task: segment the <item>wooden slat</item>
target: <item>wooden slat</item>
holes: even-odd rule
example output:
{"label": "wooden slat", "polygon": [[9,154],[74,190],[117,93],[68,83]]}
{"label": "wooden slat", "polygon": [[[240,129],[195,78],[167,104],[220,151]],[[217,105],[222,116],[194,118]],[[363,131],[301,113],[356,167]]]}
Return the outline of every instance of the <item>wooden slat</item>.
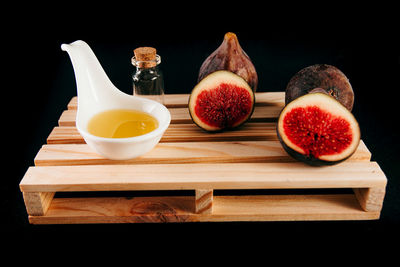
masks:
{"label": "wooden slat", "polygon": [[92,191],[149,190],[179,190],[186,189],[190,190],[201,189],[248,189],[297,188],[360,188],[381,187],[386,185],[386,177],[376,162],[344,162],[338,165],[319,168],[313,168],[299,162],[293,163],[249,163],[197,164],[160,164],[114,165],[52,166],[44,166],[30,167],[27,171],[20,184],[21,191],[26,192]]}
{"label": "wooden slat", "polygon": [[[247,123],[238,129],[216,133],[209,133],[204,131],[192,123],[190,124],[171,124],[162,137],[160,142],[193,142],[216,141],[244,141],[249,140],[254,141],[261,140],[259,141],[268,140],[277,140],[276,129],[275,123]],[[86,143],[75,127],[64,126],[62,127],[55,127],[47,138],[47,144],[68,144],[75,143],[79,144]]]}
{"label": "wooden slat", "polygon": [[81,144],[85,143],[84,139],[83,138],[78,131],[76,127],[54,127],[47,139],[47,143],[50,144]]}
{"label": "wooden slat", "polygon": [[191,197],[150,197],[144,198],[140,197],[130,198],[115,198],[108,197],[104,198],[70,198],[66,199],[60,198],[55,198],[51,206],[45,216],[29,216],[29,222],[35,224],[49,224],[98,223],[123,223],[146,222],[183,222],[187,216],[193,212],[194,202]]}
{"label": "wooden slat", "polygon": [[321,220],[354,220],[358,219],[363,220],[379,218],[379,213],[375,212],[365,212],[361,210],[354,195],[349,194],[339,195],[294,195],[246,196],[242,197],[232,196],[214,197],[213,204],[213,213],[210,220],[223,220],[227,217],[233,221],[238,220],[255,221],[268,221]]}
{"label": "wooden slat", "polygon": [[[269,122],[276,121],[282,108],[281,106],[260,106],[256,107],[249,121],[252,122]],[[171,115],[171,124],[181,124],[192,123],[192,120],[190,116],[189,112],[187,108],[169,108]],[[59,126],[75,126],[75,122],[77,110],[65,110],[61,115],[58,122]]]}
{"label": "wooden slat", "polygon": [[[42,166],[79,165],[110,164],[153,164],[154,162],[167,164],[188,163],[212,163],[269,162],[292,162],[296,161],[284,151],[279,141],[239,141],[235,142],[187,142],[165,143],[159,143],[154,149],[142,156],[134,159],[121,161],[117,160],[110,160],[103,157],[96,153],[86,144],[60,144],[44,145],[35,157],[35,166]],[[371,158],[371,154],[361,140],[359,147],[348,161],[369,161]]]}
{"label": "wooden slat", "polygon": [[[284,92],[256,92],[256,106],[271,105],[275,105],[284,106]],[[189,96],[189,94],[166,94],[164,97],[165,102],[165,106],[169,108],[180,108],[187,107]],[[77,98],[76,96],[72,98],[67,107],[72,110],[77,109]]]}
{"label": "wooden slat", "polygon": [[29,216],[29,221],[34,224],[107,223],[182,222],[219,221],[274,221],[315,220],[367,220],[379,218],[379,212],[366,212],[361,209],[354,195],[349,194],[341,195],[277,195],[255,196],[214,196],[213,203],[213,212],[209,214],[195,214],[193,208],[193,197],[148,197],[126,198],[58,198],[54,199],[47,213],[43,216]]}

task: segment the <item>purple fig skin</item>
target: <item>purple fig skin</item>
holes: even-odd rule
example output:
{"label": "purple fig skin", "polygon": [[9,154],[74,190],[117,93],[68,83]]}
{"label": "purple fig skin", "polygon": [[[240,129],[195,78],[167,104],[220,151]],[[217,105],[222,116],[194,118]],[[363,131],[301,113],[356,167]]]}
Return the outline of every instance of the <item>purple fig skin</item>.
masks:
{"label": "purple fig skin", "polygon": [[308,92],[311,93],[322,93],[328,95],[330,95],[327,91],[321,88],[315,88],[310,91]]}
{"label": "purple fig skin", "polygon": [[351,85],[347,77],[337,68],[333,66],[325,64],[317,64],[305,68],[301,70],[293,76],[286,87],[285,98],[285,104],[287,104],[301,96],[309,93],[316,88],[322,89],[326,91],[326,93],[330,95],[336,99],[350,111],[352,110],[354,102],[354,93]]}
{"label": "purple fig skin", "polygon": [[258,85],[258,78],[256,70],[250,58],[241,47],[238,41],[237,36],[233,33],[229,32],[225,34],[224,39],[222,43],[213,53],[208,56],[202,64],[199,71],[198,82],[199,82],[205,77],[209,74],[218,70],[225,70],[230,71],[242,77],[250,86],[255,93]]}

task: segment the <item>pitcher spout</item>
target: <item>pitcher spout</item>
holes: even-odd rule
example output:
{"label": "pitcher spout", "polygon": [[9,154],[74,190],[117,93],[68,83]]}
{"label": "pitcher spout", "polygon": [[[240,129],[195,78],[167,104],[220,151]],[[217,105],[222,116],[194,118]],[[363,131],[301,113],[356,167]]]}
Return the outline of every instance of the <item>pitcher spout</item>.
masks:
{"label": "pitcher spout", "polygon": [[109,102],[118,89],[112,84],[92,50],[87,43],[81,40],[80,40],[67,44],[62,44],[61,49],[67,52],[71,60],[75,75],[78,99],[78,114],[81,109],[87,108],[96,109],[97,106],[103,105],[103,102]]}

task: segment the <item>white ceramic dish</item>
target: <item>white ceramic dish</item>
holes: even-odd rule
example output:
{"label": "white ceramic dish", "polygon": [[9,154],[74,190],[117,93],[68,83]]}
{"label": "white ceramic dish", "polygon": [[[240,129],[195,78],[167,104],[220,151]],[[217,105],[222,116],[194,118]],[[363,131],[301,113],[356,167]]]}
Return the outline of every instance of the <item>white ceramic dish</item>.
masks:
{"label": "white ceramic dish", "polygon": [[[171,122],[171,115],[167,108],[163,105],[155,101],[126,94],[121,91],[112,84],[93,52],[86,42],[78,40],[70,44],[62,44],[61,49],[68,52],[72,62],[76,79],[78,99],[78,107],[76,121],[76,127],[88,145],[98,153],[107,158],[115,160],[123,160],[135,158],[148,152],[158,143]],[[87,130],[87,126],[90,119],[97,113],[112,109],[130,109],[137,110],[149,113],[157,119],[159,124],[157,128],[153,131],[144,135],[127,138],[108,138],[100,137],[90,134]]]}

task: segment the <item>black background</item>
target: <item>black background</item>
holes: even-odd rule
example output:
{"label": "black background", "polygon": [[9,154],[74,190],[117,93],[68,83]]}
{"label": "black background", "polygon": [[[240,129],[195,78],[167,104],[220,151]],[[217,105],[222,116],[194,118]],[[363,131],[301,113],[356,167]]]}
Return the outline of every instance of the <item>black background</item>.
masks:
{"label": "black background", "polygon": [[[309,239],[317,244],[335,239],[350,246],[356,242],[358,247],[366,243],[359,241],[371,238],[390,239],[399,234],[400,218],[400,181],[398,124],[400,57],[398,36],[399,32],[392,6],[350,8],[346,6],[309,7],[309,12],[292,6],[275,7],[244,4],[229,9],[212,6],[193,6],[153,3],[115,8],[98,3],[94,6],[26,6],[8,10],[15,15],[4,21],[2,49],[3,65],[6,70],[3,74],[3,114],[6,154],[3,164],[1,207],[0,231],[33,240],[46,236],[52,240],[88,240],[107,237],[120,237],[151,246],[173,240],[188,244],[199,238],[207,240],[211,244],[228,241],[233,246],[253,244],[255,240],[284,242],[286,248],[299,246]],[[387,192],[380,220],[374,221],[304,222],[258,222],[161,224],[108,225],[59,225],[39,226],[29,225],[22,197],[18,185],[28,167],[33,165],[33,160],[71,98],[76,95],[75,79],[69,56],[59,48],[61,44],[83,39],[90,45],[112,82],[122,91],[131,93],[131,76],[134,69],[130,62],[134,48],[141,46],[155,46],[162,58],[161,67],[164,73],[166,93],[189,93],[196,83],[199,68],[204,59],[217,48],[228,31],[236,32],[242,47],[252,59],[259,76],[259,91],[283,91],[292,75],[304,67],[318,63],[334,64],[348,76],[355,92],[354,114],[360,123],[362,138],[372,153],[372,160],[377,161],[388,178]],[[138,238],[139,232],[146,235]]]}

